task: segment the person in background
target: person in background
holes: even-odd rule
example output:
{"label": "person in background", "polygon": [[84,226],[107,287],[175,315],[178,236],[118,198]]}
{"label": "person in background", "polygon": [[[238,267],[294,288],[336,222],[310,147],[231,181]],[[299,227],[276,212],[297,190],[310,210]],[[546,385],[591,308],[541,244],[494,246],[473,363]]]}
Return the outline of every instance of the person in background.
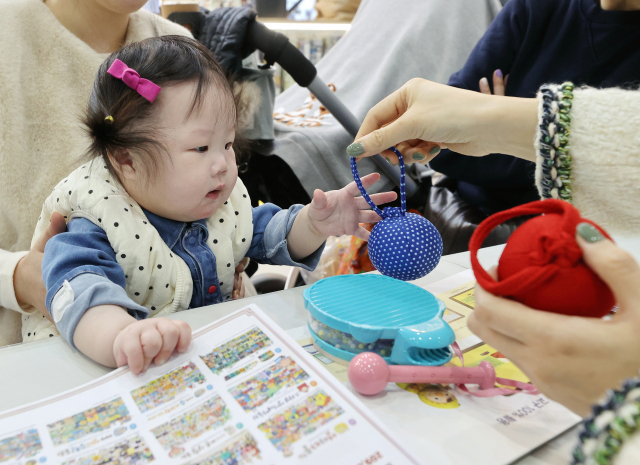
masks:
{"label": "person in background", "polygon": [[58,181],[76,166],[89,141],[79,121],[86,105],[97,69],[109,54],[124,45],[150,37],[172,34],[191,36],[186,29],[141,9],[146,0],[0,0],[0,60],[3,64],[0,69],[0,171],[2,178],[0,185],[0,346],[21,341],[21,314],[46,313],[45,300],[46,291],[42,281],[41,262],[45,244],[48,238],[65,229],[65,218],[55,214],[46,232],[30,251],[32,235],[44,200]]}
{"label": "person in background", "polygon": [[[472,51],[463,68],[450,77],[448,84],[459,88],[501,95],[533,98],[542,84],[570,81],[577,86],[586,85],[599,88],[632,87],[640,83],[640,0],[509,0]],[[481,158],[469,157],[451,150],[444,150],[429,163],[431,168],[457,180],[456,192],[461,200],[478,208],[487,215],[535,200],[538,194],[534,184],[535,163],[506,155],[495,153]]]}

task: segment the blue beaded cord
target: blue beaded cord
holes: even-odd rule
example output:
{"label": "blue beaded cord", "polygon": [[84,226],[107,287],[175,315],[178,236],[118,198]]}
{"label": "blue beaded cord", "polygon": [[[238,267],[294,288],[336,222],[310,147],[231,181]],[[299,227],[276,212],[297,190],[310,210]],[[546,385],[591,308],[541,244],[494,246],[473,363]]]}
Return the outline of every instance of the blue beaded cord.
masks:
{"label": "blue beaded cord", "polygon": [[[364,188],[357,169],[355,157],[351,157],[351,169],[353,177],[359,190],[366,201],[377,214],[382,218],[388,217],[387,210],[383,211],[376,206]],[[405,168],[405,164],[401,153],[395,147],[391,147],[388,149],[392,151],[398,156],[401,177],[400,182],[401,216],[405,216],[406,212],[406,199]]]}

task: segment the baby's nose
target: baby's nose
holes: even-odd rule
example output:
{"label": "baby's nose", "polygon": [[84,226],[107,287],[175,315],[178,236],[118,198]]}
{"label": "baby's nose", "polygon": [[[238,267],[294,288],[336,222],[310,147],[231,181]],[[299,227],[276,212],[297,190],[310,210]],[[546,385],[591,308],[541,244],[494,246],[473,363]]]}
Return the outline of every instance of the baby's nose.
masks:
{"label": "baby's nose", "polygon": [[225,173],[226,172],[228,168],[227,163],[224,157],[217,157],[214,161],[211,166],[211,172],[212,176],[214,176]]}

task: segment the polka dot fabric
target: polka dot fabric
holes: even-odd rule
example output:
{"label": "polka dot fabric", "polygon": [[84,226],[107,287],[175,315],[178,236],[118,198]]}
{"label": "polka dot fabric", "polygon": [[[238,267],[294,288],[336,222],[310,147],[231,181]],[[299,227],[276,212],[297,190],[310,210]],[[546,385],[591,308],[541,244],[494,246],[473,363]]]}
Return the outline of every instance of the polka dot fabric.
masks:
{"label": "polka dot fabric", "polygon": [[369,255],[374,267],[384,275],[405,281],[415,280],[426,275],[436,267],[440,260],[443,250],[443,244],[441,236],[433,224],[423,217],[412,213],[406,213],[405,172],[404,164],[401,154],[393,146],[391,149],[397,154],[400,161],[401,179],[400,191],[401,197],[401,208],[393,207],[387,207],[382,211],[374,205],[361,183],[356,166],[355,159],[351,158],[352,172],[357,185],[364,198],[369,204],[383,219],[374,226],[370,236],[368,245]]}

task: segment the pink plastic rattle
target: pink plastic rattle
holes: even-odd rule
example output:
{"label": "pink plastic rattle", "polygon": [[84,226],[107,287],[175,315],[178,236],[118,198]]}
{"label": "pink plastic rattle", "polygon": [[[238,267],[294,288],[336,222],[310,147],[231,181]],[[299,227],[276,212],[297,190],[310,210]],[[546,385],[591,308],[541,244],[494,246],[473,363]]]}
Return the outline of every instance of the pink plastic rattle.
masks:
{"label": "pink plastic rattle", "polygon": [[495,370],[489,362],[483,361],[475,368],[464,367],[422,366],[405,365],[401,366],[388,365],[380,355],[370,352],[365,352],[359,354],[352,359],[348,368],[348,377],[351,384],[357,392],[363,395],[375,395],[383,391],[389,382],[418,383],[477,384],[483,390],[494,388],[496,380]]}

